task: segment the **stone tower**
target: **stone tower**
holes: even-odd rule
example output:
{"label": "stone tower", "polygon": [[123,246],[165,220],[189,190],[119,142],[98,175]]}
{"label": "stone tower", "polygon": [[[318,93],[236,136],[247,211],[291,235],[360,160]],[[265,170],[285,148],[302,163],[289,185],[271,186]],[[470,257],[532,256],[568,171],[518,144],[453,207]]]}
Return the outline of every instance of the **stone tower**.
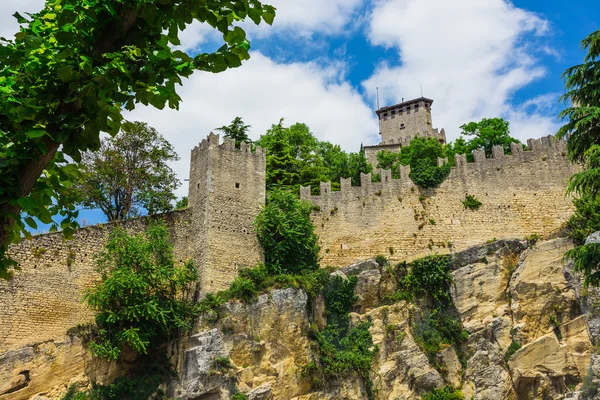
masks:
{"label": "stone tower", "polygon": [[266,159],[264,150],[257,147],[254,154],[247,143],[241,143],[241,149],[236,149],[234,139],[226,140],[223,144],[219,144],[219,136],[212,133],[192,150],[189,185],[189,204],[192,214],[191,233],[197,237],[192,240],[194,257],[200,272],[202,292],[213,292],[227,288],[237,275],[240,268],[251,267],[263,261],[263,254],[256,235],[253,223],[258,213],[265,203],[265,181]]}
{"label": "stone tower", "polygon": [[382,140],[379,145],[369,146],[365,146],[366,157],[375,169],[377,164],[376,157],[377,153],[382,150],[395,151],[400,151],[401,147],[410,144],[410,141],[416,137],[421,137],[426,138],[430,137],[435,138],[442,144],[446,143],[445,131],[432,128],[432,123],[431,108],[433,100],[423,97],[418,98],[382,108],[376,111],[379,121],[380,133]]}

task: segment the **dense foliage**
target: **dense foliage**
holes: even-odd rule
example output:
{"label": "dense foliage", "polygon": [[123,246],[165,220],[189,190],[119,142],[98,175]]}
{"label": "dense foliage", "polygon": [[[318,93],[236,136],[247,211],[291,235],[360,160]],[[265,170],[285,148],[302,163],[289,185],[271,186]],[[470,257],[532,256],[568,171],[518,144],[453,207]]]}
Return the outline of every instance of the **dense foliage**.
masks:
{"label": "dense foliage", "polygon": [[371,173],[371,167],[368,163],[362,150],[357,153],[345,153],[339,145],[334,145],[325,141],[319,141],[305,124],[298,123],[284,128],[282,119],[278,124],[273,125],[256,143],[267,150],[267,188],[283,185],[292,187],[297,191],[300,185],[311,185],[316,194],[319,189],[320,182],[331,181],[334,188],[339,188],[339,178],[352,178],[352,185],[360,185],[360,173]]}
{"label": "dense foliage", "polygon": [[104,250],[97,255],[97,265],[102,278],[101,282],[87,292],[85,299],[89,307],[97,313],[96,320],[99,334],[90,341],[90,347],[95,355],[112,360],[118,359],[124,346],[128,346],[139,354],[145,354],[156,349],[179,332],[191,328],[193,319],[197,313],[192,294],[198,279],[196,268],[191,261],[179,266],[175,265],[172,247],[168,242],[168,230],[164,224],[156,222],[150,225],[144,233],[133,236],[120,228],[116,228],[110,235]]}
{"label": "dense foliage", "polygon": [[153,128],[142,122],[124,123],[123,129],[117,136],[102,139],[100,149],[94,152],[90,151],[83,153],[80,165],[83,176],[82,182],[75,186],[86,208],[102,210],[109,221],[125,219],[141,215],[143,209],[150,215],[171,210],[175,197],[173,193],[180,184],[175,173],[167,163],[180,159],[172,145]]}
{"label": "dense foliage", "polygon": [[415,184],[425,188],[435,187],[442,183],[448,175],[451,167],[447,164],[438,167],[438,157],[442,158],[446,156],[443,145],[433,138],[416,138],[411,141],[410,145],[402,147],[401,152],[380,151],[377,155],[378,164],[376,168],[391,169],[393,178],[400,178],[400,165],[410,165],[411,169],[409,176]]}
{"label": "dense foliage", "polygon": [[440,389],[435,389],[431,392],[423,396],[423,400],[464,400],[464,397],[461,391],[453,388],[449,386],[446,386]]}
{"label": "dense foliage", "polygon": [[427,356],[431,364],[436,368],[441,369],[438,357],[439,352],[447,345],[454,345],[459,358],[463,358],[461,346],[468,338],[468,332],[464,329],[460,320],[456,315],[450,292],[450,286],[453,280],[450,268],[451,264],[449,256],[434,255],[413,261],[409,264],[404,262],[396,265],[397,291],[388,301],[407,301],[419,304],[419,311],[415,314],[411,327],[412,335],[416,343]]}
{"label": "dense foliage", "polygon": [[314,226],[309,218],[312,208],[310,203],[299,199],[290,192],[275,187],[268,196],[265,207],[260,211],[255,223],[259,242],[264,250],[265,258],[265,265],[270,274],[278,274],[285,273],[292,274],[298,274],[318,268],[319,253],[318,238],[314,231]]}
{"label": "dense foliage", "polygon": [[600,199],[596,198],[594,199],[587,197],[575,198],[573,201],[575,208],[575,212],[570,218],[568,224],[569,228],[569,235],[577,245],[583,245],[587,237],[591,234],[597,231],[600,231]]}
{"label": "dense foliage", "polygon": [[[138,103],[159,108],[178,108],[180,100],[175,87],[195,71],[219,72],[238,66],[249,57],[249,43],[239,22],[249,19],[258,24],[262,21],[271,24],[275,15],[275,9],[256,0],[206,1],[182,0],[47,0],[42,11],[24,17],[15,13],[21,28],[12,40],[0,39],[0,278],[9,278],[8,268],[17,264],[5,257],[8,244],[19,240],[26,231],[25,222],[32,226],[36,217],[46,224],[52,222],[51,216],[62,212],[61,228],[68,237],[76,226],[74,200],[69,196],[71,184],[78,181],[77,169],[65,162],[67,156],[78,162],[82,151],[99,149],[101,131],[114,135],[120,131],[124,110],[133,110]],[[179,32],[194,22],[206,23],[222,34],[224,45],[213,52],[191,56],[180,50]]]}
{"label": "dense foliage", "polygon": [[237,148],[240,148],[240,142],[252,143],[247,133],[251,125],[245,125],[240,116],[235,117],[229,125],[219,127],[214,130],[216,130],[224,133],[224,139],[234,139]]}
{"label": "dense foliage", "polygon": [[373,345],[372,337],[369,331],[370,322],[363,322],[349,330],[349,313],[356,300],[354,290],[357,280],[355,276],[345,280],[338,276],[334,276],[324,288],[325,308],[327,312],[327,325],[322,331],[314,333],[318,348],[318,360],[304,366],[303,373],[310,378],[314,387],[322,387],[335,384],[339,379],[356,375],[362,379],[368,398],[372,398],[373,394],[372,383],[369,376],[371,365],[378,351],[377,347]]}
{"label": "dense foliage", "polygon": [[147,400],[152,395],[156,393],[160,398],[166,394],[158,389],[161,384],[167,381],[173,374],[168,362],[162,358],[154,359],[150,360],[145,360],[143,367],[139,367],[129,372],[127,376],[122,376],[115,379],[111,384],[105,385],[98,384],[93,382],[90,389],[83,390],[75,385],[70,386],[61,400]]}
{"label": "dense foliage", "polygon": [[569,157],[573,160],[582,161],[587,150],[594,145],[600,145],[600,30],[592,33],[581,42],[582,48],[588,51],[583,63],[573,66],[566,70],[563,75],[566,92],[560,99],[566,103],[571,102],[570,106],[561,112],[559,117],[567,122],[557,133],[558,137],[565,138],[570,135],[567,145]]}
{"label": "dense foliage", "polygon": [[[466,144],[465,153],[457,153],[460,154],[470,154],[473,150],[482,149],[485,151],[486,157],[492,157],[492,147],[498,145],[504,147],[504,152],[510,154],[511,152],[510,143],[520,143],[520,141],[510,136],[509,122],[501,118],[484,118],[478,122],[470,122],[465,124],[460,127],[462,130],[461,134],[471,138]],[[462,141],[461,143],[454,146],[463,145]]]}
{"label": "dense foliage", "polygon": [[[563,138],[568,137],[567,148],[570,159],[576,161],[582,161],[584,165],[583,171],[573,175],[569,181],[568,192],[577,194],[579,198],[575,203],[577,210],[570,222],[575,240],[579,242],[580,246],[568,252],[567,256],[573,259],[575,270],[583,273],[585,285],[600,285],[600,244],[596,243],[582,244],[584,235],[596,227],[600,212],[597,206],[600,201],[600,30],[594,32],[582,41],[582,48],[588,52],[582,64],[576,65],[568,69],[563,75],[565,82],[566,92],[561,99],[566,102],[570,101],[571,105],[561,112],[560,116],[567,123],[558,130],[557,136]],[[589,221],[581,221],[587,216]]]}

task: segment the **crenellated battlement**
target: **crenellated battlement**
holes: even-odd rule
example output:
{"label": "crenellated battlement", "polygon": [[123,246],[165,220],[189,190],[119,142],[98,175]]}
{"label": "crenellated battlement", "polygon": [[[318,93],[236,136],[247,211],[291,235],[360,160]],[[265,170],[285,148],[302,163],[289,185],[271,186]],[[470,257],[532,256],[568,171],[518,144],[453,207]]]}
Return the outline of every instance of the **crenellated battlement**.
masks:
{"label": "crenellated battlement", "polygon": [[243,154],[247,154],[251,156],[262,158],[266,158],[266,151],[257,145],[253,150],[250,144],[245,142],[240,142],[240,149],[236,148],[234,139],[226,139],[220,144],[220,135],[219,135],[212,132],[196,146],[192,150],[192,160],[201,153],[210,150],[234,152]]}
{"label": "crenellated battlement", "polygon": [[[467,162],[466,154],[455,154],[454,159],[455,166],[451,168],[450,176],[445,180],[458,180],[463,179],[473,174],[486,175],[494,174],[504,168],[517,166],[521,164],[527,168],[536,168],[538,163],[553,162],[563,165],[569,162],[566,158],[566,141],[558,140],[551,135],[538,139],[528,139],[526,151],[522,145],[517,143],[511,143],[511,154],[505,154],[503,146],[494,146],[492,150],[492,158],[487,158],[484,150],[473,150],[474,162]],[[302,199],[310,200],[315,203],[330,202],[335,203],[347,198],[354,198],[375,193],[393,192],[398,193],[415,186],[409,177],[410,171],[410,166],[400,166],[400,179],[392,178],[391,170],[380,169],[376,171],[381,177],[380,182],[373,182],[371,174],[360,174],[361,185],[354,187],[350,185],[350,179],[341,178],[340,183],[340,191],[331,191],[331,183],[321,183],[321,195],[311,195],[311,186],[301,187],[300,193]],[[438,167],[448,162],[447,158],[437,158]]]}

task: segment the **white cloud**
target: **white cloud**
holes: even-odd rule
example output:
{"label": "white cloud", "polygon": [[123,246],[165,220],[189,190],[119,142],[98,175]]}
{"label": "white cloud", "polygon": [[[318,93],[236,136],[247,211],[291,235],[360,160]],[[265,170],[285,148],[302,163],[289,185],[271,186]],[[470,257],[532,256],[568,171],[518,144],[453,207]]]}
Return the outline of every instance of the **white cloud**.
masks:
{"label": "white cloud", "polygon": [[18,2],[7,0],[0,0],[0,37],[4,37],[8,39],[12,39],[14,35],[19,30],[19,26],[16,20],[12,15],[16,12],[19,12],[25,16],[24,13],[28,12],[32,13],[40,11],[43,7],[45,2],[44,0],[19,0]]}
{"label": "white cloud", "polygon": [[550,30],[548,22],[535,14],[515,7],[506,0],[458,0],[451,2],[444,0],[384,0],[375,3],[368,32],[371,43],[398,50],[398,66],[379,65],[373,76],[363,83],[365,89],[372,99],[377,85],[386,102],[394,102],[420,96],[420,83],[422,83],[425,96],[434,99],[433,116],[435,126],[446,128],[449,139],[455,139],[461,131],[457,128],[465,122],[486,117],[504,116],[511,121],[513,134],[521,139],[554,133],[553,117],[545,117],[542,112],[528,113],[525,108],[511,105],[512,97],[516,91],[544,75],[546,70],[538,64],[535,55],[535,43]]}
{"label": "white cloud", "polygon": [[[329,0],[325,1],[319,0],[265,0],[264,4],[270,4],[276,8],[276,17],[271,27],[263,21],[257,26],[249,18],[241,24],[250,39],[254,37],[264,38],[277,34],[282,34],[283,40],[290,42],[299,38],[312,39],[315,34],[334,35],[346,35],[353,31],[362,21],[357,14],[358,10],[363,6],[365,0]],[[220,33],[212,28],[207,24],[193,23],[180,34],[183,50],[200,50],[201,45],[211,41],[218,42],[223,41]],[[315,45],[311,42],[307,42],[303,45]]]}
{"label": "white cloud", "polygon": [[[277,14],[273,26],[274,30],[287,30],[292,31],[303,36],[310,36],[315,33],[336,34],[343,33],[344,27],[352,21],[352,18],[363,3],[363,0],[277,0],[265,0],[265,3],[273,5],[277,10]],[[271,28],[265,27],[262,31],[268,33]]]}
{"label": "white cloud", "polygon": [[[243,67],[217,74],[195,73],[178,91],[183,100],[179,111],[169,110],[158,111],[150,107],[140,107],[125,117],[129,119],[145,121],[162,133],[175,147],[182,159],[173,166],[181,179],[189,177],[189,152],[216,127],[228,124],[235,116],[241,116],[252,128],[250,134],[255,140],[283,116],[287,126],[299,121],[306,123],[318,138],[341,144],[346,150],[357,151],[361,142],[376,142],[377,123],[371,110],[352,86],[343,80],[344,65],[335,64],[299,63],[279,64],[255,51]],[[185,183],[177,193],[180,197],[188,192]]]}

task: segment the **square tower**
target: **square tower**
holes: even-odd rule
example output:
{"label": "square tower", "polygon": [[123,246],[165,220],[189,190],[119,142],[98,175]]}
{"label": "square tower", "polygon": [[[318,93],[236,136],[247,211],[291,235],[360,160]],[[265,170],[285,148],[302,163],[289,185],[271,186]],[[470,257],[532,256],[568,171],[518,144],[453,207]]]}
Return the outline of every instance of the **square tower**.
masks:
{"label": "square tower", "polygon": [[434,100],[423,97],[384,107],[375,111],[379,120],[380,134],[382,138],[381,142],[377,145],[365,146],[365,153],[367,158],[374,168],[378,166],[376,156],[378,152],[384,150],[398,152],[402,147],[410,144],[410,141],[416,137],[427,138],[434,138],[444,145],[446,142],[445,129],[440,130],[432,128],[432,124],[431,107]]}
{"label": "square tower", "polygon": [[189,186],[189,204],[192,214],[192,234],[197,237],[193,240],[193,253],[200,273],[201,289],[203,293],[226,289],[237,276],[240,268],[252,267],[263,262],[263,253],[258,241],[254,226],[255,219],[265,203],[265,182],[266,161],[265,152],[258,146],[253,153],[249,144],[242,142],[239,150],[235,146],[235,140],[230,139],[219,145],[219,135],[211,134],[192,150]]}
{"label": "square tower", "polygon": [[382,144],[389,144],[393,143],[405,145],[409,143],[414,137],[432,137],[434,132],[432,126],[431,107],[433,100],[422,97],[416,99],[385,107],[376,111],[379,119],[380,129],[380,134],[382,137]]}

